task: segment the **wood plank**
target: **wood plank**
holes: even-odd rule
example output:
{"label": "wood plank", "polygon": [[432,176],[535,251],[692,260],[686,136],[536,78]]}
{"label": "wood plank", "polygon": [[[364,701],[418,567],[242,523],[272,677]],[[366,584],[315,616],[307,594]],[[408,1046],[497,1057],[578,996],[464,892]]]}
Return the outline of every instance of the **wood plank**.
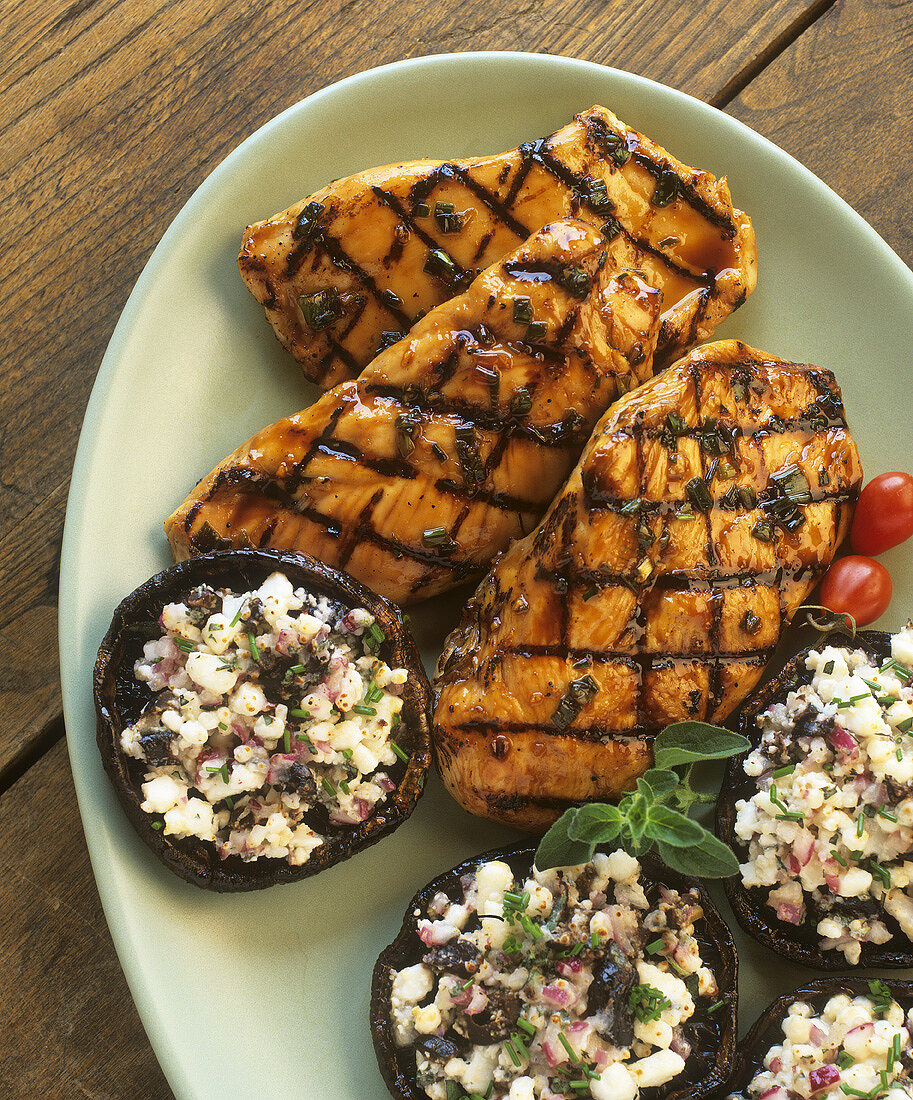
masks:
{"label": "wood plank", "polygon": [[134,1007],[108,932],[91,872],[71,779],[65,743],[61,742],[0,798],[0,835],[4,837],[0,881],[0,1007],[0,1093],[10,1100],[51,1100],[143,1098],[147,1100],[171,1100],[172,1095],[150,1047]]}
{"label": "wood plank", "polygon": [[480,48],[566,53],[618,65],[710,99],[821,0],[709,0],[697,10],[689,0],[544,0],[501,11],[484,0],[449,0],[433,5],[417,0],[315,0],[294,6],[275,1],[252,7],[225,0],[75,0],[68,4],[25,0],[0,11],[0,120],[0,197],[6,216],[7,264],[0,290],[0,320],[7,344],[0,394],[0,588],[7,593],[0,620],[0,678],[0,784],[58,709],[52,557],[60,535],[67,480],[88,392],[110,332],[151,249],[193,189],[230,149],[266,119],[313,90],[356,71],[403,57]]}
{"label": "wood plank", "polygon": [[726,110],[797,158],[837,192],[875,228],[909,265],[913,265],[913,226],[909,214],[909,167],[913,153],[913,132],[909,119],[909,99],[913,85],[913,4],[908,0],[848,0],[831,8],[733,101]]}

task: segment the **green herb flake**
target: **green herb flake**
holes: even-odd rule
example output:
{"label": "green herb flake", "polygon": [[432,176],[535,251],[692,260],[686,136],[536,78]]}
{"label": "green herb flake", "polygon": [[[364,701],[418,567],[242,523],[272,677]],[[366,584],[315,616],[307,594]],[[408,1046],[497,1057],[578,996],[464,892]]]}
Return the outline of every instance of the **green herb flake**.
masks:
{"label": "green herb flake", "polygon": [[841,1070],[847,1069],[855,1063],[855,1059],[846,1050],[841,1050],[837,1057],[836,1063]]}
{"label": "green herb flake", "polygon": [[649,1022],[660,1019],[662,1012],[666,1009],[672,1007],[670,1001],[656,988],[647,984],[638,984],[632,988],[628,998],[628,1003],[638,1020],[642,1022]]}
{"label": "green herb flake", "polygon": [[795,770],[795,764],[791,764],[777,769],[773,773],[773,778],[776,779],[791,775]]}
{"label": "green herb flake", "polygon": [[513,321],[519,324],[528,325],[533,321],[533,312],[530,298],[526,297],[514,297],[512,301],[512,311]]}
{"label": "green herb flake", "polygon": [[390,741],[389,744],[396,755],[401,761],[408,763],[409,757],[401,747],[395,741]]}
{"label": "green herb flake", "polygon": [[344,311],[344,307],[337,290],[331,287],[309,295],[301,295],[298,299],[298,305],[306,325],[314,332],[322,330],[330,326],[342,317]]}
{"label": "green herb flake", "polygon": [[687,482],[685,488],[689,498],[694,507],[703,512],[709,512],[713,505],[713,499],[707,484],[703,478],[699,477],[694,477]]}

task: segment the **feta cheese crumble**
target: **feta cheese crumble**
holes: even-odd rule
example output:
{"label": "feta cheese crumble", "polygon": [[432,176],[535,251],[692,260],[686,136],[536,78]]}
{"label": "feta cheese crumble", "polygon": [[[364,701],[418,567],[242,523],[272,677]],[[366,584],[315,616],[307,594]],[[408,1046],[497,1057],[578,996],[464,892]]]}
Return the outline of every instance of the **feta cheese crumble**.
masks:
{"label": "feta cheese crumble", "polygon": [[376,653],[385,636],[366,609],[345,609],[329,599],[294,587],[285,575],[276,571],[254,591],[234,592],[203,585],[193,589],[182,601],[164,606],[160,617],[161,637],[147,642],[134,668],[134,677],[154,694],[140,718],[121,733],[120,746],[125,755],[144,764],[141,807],[164,834],[212,842],[223,859],[233,854],[248,862],[266,856],[301,866],[326,838],[311,826],[318,821],[344,826],[362,823],[395,786],[386,771],[401,753],[391,736],[400,719],[406,670],[389,668]]}
{"label": "feta cheese crumble", "polygon": [[703,917],[698,895],[661,888],[655,903],[647,900],[637,860],[621,850],[597,856],[584,866],[538,872],[518,881],[507,862],[488,861],[462,879],[462,897],[435,894],[424,915],[417,909],[417,934],[424,946],[419,962],[393,973],[390,1014],[397,1046],[415,1049],[417,1083],[432,1100],[481,1095],[496,1100],[560,1100],[565,1097],[590,1097],[594,1100],[635,1100],[641,1089],[665,1084],[684,1071],[697,1033],[690,1024],[701,1000],[705,1011],[720,997],[715,977],[703,961],[694,927]]}
{"label": "feta cheese crumble", "polygon": [[905,937],[913,940],[913,623],[892,638],[890,660],[880,663],[862,651],[830,647],[811,652],[805,662],[812,679],[757,718],[762,740],[743,765],[747,775],[757,779],[757,793],[736,803],[735,835],[748,846],[749,859],[739,867],[744,886],[765,889],[767,901],[782,922],[796,925],[813,920],[823,951],[839,950],[852,966],[859,962],[862,943],[884,944],[893,938],[897,926]]}
{"label": "feta cheese crumble", "polygon": [[[913,1009],[906,1014],[883,983],[872,980],[869,984],[872,995],[851,997],[843,992],[829,999],[820,1015],[815,1014],[812,1006],[802,1001],[793,1002],[782,1024],[783,1042],[771,1047],[764,1057],[763,1068],[756,1073],[744,1094],[751,1099],[763,1097],[767,1100],[845,1100],[849,1097],[863,1097],[869,1100],[906,1100],[913,1095],[913,1083],[909,1075],[911,1064],[911,1024]],[[734,1094],[729,1100],[744,1100]]]}

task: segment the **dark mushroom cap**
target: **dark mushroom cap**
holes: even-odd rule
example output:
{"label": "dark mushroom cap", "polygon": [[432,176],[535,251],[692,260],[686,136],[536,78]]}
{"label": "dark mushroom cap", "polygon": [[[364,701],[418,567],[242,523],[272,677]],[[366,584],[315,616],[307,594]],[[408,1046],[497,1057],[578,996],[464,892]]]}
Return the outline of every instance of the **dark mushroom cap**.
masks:
{"label": "dark mushroom cap", "polygon": [[[93,678],[97,723],[97,740],[104,766],[128,817],[141,837],[172,870],[191,883],[221,892],[245,891],[305,878],[338,863],[381,839],[408,818],[419,799],[430,760],[431,690],[419,653],[398,609],[347,575],[303,554],[239,549],[201,555],[174,565],[153,576],[119,604],[99,650]],[[333,824],[319,807],[305,813],[305,821],[326,838],[302,866],[292,866],[285,859],[263,858],[248,862],[233,854],[222,860],[212,843],[193,837],[173,838],[151,828],[155,818],[141,810],[144,762],[127,757],[119,747],[121,732],[135,721],[154,695],[145,684],[134,681],[133,668],[146,640],[159,636],[158,619],[165,604],[182,599],[196,584],[242,591],[257,587],[275,570],[285,573],[293,585],[351,607],[369,610],[386,636],[378,653],[390,667],[407,669],[408,679],[402,690],[403,707],[396,741],[410,756],[387,770],[396,786],[365,821],[357,825]]]}
{"label": "dark mushroom cap", "polygon": [[[849,965],[841,951],[823,951],[812,922],[795,925],[778,920],[774,909],[766,904],[767,887],[744,887],[739,874],[725,880],[725,890],[739,924],[758,941],[789,960],[818,970],[846,970]],[[760,743],[761,734],[755,720],[773,704],[786,702],[788,692],[811,681],[804,662],[810,652],[823,646],[820,641],[801,651],[786,664],[781,673],[763,686],[742,709],[740,716],[740,732],[749,739],[753,750]],[[748,861],[748,847],[735,836],[736,801],[750,798],[757,790],[756,780],[742,770],[747,753],[728,760],[717,806],[717,832],[721,839],[732,847],[741,862]],[[906,968],[913,966],[913,946],[894,919],[885,912],[880,917],[894,937],[883,945],[862,943],[859,967]],[[851,650],[860,649],[880,660],[891,656],[890,633],[863,630],[853,638],[842,635],[826,643]]]}
{"label": "dark mushroom cap", "polygon": [[[641,1096],[658,1100],[699,1100],[716,1094],[728,1080],[735,1055],[738,961],[732,935],[715,906],[697,880],[679,874],[649,859],[641,859],[641,881],[652,905],[658,898],[660,884],[683,892],[696,888],[705,917],[696,930],[702,958],[715,975],[723,1004],[714,1014],[699,1011],[692,1017],[702,1041],[694,1047],[682,1074],[663,1086],[641,1089]],[[399,1100],[427,1100],[427,1095],[416,1083],[414,1047],[397,1048],[390,1014],[393,973],[421,961],[427,949],[417,935],[417,926],[433,897],[440,891],[455,901],[463,898],[461,878],[489,860],[504,860],[518,877],[530,875],[536,848],[533,844],[491,850],[457,865],[425,886],[409,902],[401,929],[393,942],[384,949],[374,966],[370,1010],[371,1028],[378,1064],[390,1093]]]}
{"label": "dark mushroom cap", "polygon": [[[763,1065],[765,1056],[772,1046],[782,1043],[784,1039],[782,1024],[792,1004],[801,1001],[810,1004],[814,1011],[820,1015],[829,999],[836,994],[845,993],[852,997],[869,994],[868,978],[855,977],[831,977],[818,979],[776,999],[759,1016],[738,1046],[735,1065],[728,1089],[733,1092],[743,1092]],[[883,982],[906,1013],[913,1004],[913,982],[892,980]]]}

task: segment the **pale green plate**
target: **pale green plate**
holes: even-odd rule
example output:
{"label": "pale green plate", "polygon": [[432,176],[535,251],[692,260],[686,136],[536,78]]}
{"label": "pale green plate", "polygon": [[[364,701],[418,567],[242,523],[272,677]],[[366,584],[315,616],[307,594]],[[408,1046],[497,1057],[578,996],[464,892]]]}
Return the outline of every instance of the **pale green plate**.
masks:
{"label": "pale green plate", "polygon": [[[435,779],[414,817],[382,844],[313,879],[245,896],[211,896],[170,875],[134,835],[112,794],[96,751],[90,677],[96,650],[118,600],[170,561],[160,523],[199,478],[255,430],[307,404],[312,395],[240,280],[235,261],[242,229],[340,176],[393,160],[492,153],[544,135],[598,101],[690,163],[729,177],[734,201],[754,217],[760,256],[758,291],[719,331],[788,358],[811,361],[836,371],[869,474],[909,464],[909,394],[913,385],[913,279],[909,270],[853,211],[794,160],[738,123],[695,100],[637,77],[575,60],[540,55],[478,53],[410,60],[352,77],[297,104],[246,140],[200,186],[162,239],[135,287],[108,347],[89,403],[73,473],[63,547],[60,600],[62,682],[70,757],[96,879],[119,956],[150,1039],[177,1097],[369,1100],[387,1095],[374,1061],[368,1026],[368,989],[373,960],[396,932],[408,898],[427,878],[510,835],[458,810]],[[743,948],[743,1023],[769,998],[805,977],[752,944]],[[454,622],[462,595],[415,616],[430,665],[445,628]],[[883,558],[894,574],[896,598],[884,625],[897,626],[913,607],[913,574],[901,571],[909,553],[901,547]]]}

